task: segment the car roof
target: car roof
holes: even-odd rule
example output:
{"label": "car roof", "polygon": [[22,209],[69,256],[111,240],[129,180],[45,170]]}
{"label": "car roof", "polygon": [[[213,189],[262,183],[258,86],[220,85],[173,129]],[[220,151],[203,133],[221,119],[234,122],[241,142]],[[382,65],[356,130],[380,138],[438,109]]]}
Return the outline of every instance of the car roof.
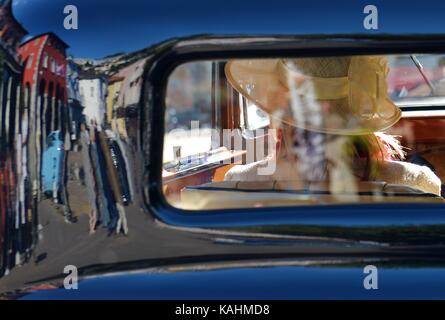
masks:
{"label": "car roof", "polygon": [[376,6],[379,15],[378,30],[365,30],[363,23],[365,2],[345,0],[329,1],[314,0],[309,2],[279,0],[272,2],[260,2],[252,0],[239,1],[231,0],[219,2],[196,0],[185,1],[173,0],[155,2],[135,0],[120,1],[114,0],[107,1],[107,6],[100,5],[95,2],[83,0],[76,0],[69,2],[78,8],[79,18],[79,30],[66,30],[63,25],[63,10],[66,3],[50,1],[21,2],[17,0],[13,7],[15,15],[31,35],[53,31],[71,47],[70,53],[77,57],[101,58],[123,52],[135,51],[176,37],[187,37],[200,34],[223,35],[252,35],[265,36],[270,35],[353,34],[373,35],[386,34],[409,35],[413,34],[436,35],[445,34],[445,26],[439,6],[445,7],[445,4],[436,3],[429,5],[424,0],[421,6],[403,4],[403,15],[404,19],[400,19],[400,1],[377,2]]}

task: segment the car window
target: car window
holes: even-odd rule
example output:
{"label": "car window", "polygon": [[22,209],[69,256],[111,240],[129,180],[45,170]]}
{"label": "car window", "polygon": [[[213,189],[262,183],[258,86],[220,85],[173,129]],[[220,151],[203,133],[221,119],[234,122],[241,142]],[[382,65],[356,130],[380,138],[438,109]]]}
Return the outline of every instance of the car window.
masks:
{"label": "car window", "polygon": [[245,98],[240,94],[239,95],[240,101],[239,106],[240,104],[240,111],[241,113],[240,120],[242,128],[248,130],[255,130],[268,127],[270,124],[270,120],[269,115],[260,108],[254,103]]}
{"label": "car window", "polygon": [[165,100],[166,111],[163,159],[163,190],[168,202],[179,208],[192,210],[286,206],[331,205],[351,203],[424,202],[442,202],[442,181],[445,177],[445,170],[440,159],[445,155],[445,134],[441,120],[423,114],[421,119],[411,117],[403,112],[398,103],[409,97],[425,98],[434,94],[439,96],[443,80],[442,55],[397,55],[393,56],[360,56],[259,59],[240,59],[191,62],[180,66],[170,74]]}
{"label": "car window", "polygon": [[168,162],[174,160],[175,156],[191,156],[200,154],[211,150],[211,137],[210,133],[212,117],[210,110],[212,94],[211,72],[212,66],[211,62],[205,62],[201,63],[192,63],[183,65],[176,69],[170,78],[167,90],[167,102],[168,106],[166,116],[166,131],[164,149],[164,162]]}
{"label": "car window", "polygon": [[388,76],[388,91],[392,99],[396,101],[403,102],[404,99],[412,97],[421,97],[444,96],[445,92],[444,71],[445,73],[445,56],[441,55],[399,55],[388,57],[390,69]]}

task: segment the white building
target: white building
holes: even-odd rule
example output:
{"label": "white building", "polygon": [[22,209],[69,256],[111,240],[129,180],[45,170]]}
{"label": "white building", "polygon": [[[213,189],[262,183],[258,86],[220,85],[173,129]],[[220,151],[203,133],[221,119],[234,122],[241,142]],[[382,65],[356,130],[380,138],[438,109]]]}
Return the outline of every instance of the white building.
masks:
{"label": "white building", "polygon": [[102,126],[104,123],[106,108],[107,83],[105,78],[97,75],[82,75],[79,82],[79,86],[81,98],[81,103],[84,108],[83,114],[85,115],[87,125],[89,125],[94,121],[98,126]]}

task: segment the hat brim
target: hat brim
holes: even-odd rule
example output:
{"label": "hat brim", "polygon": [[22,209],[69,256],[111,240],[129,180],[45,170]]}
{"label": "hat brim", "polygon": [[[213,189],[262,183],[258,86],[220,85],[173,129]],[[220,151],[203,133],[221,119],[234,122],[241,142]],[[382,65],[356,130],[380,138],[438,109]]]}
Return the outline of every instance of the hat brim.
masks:
{"label": "hat brim", "polygon": [[268,113],[274,118],[279,118],[278,120],[301,129],[331,134],[342,135],[364,135],[386,130],[398,122],[401,117],[401,111],[388,97],[380,102],[379,109],[384,111],[387,116],[384,117],[376,115],[367,119],[356,117],[352,114],[347,116],[346,122],[336,121],[331,113],[323,113],[319,107],[321,119],[315,124],[305,119],[284,119],[277,115],[277,111],[286,109],[289,105],[290,93],[286,86],[282,82],[278,74],[277,65],[280,59],[256,59],[254,60],[234,60],[227,62],[225,69],[225,73],[228,80],[233,87],[246,98]]}

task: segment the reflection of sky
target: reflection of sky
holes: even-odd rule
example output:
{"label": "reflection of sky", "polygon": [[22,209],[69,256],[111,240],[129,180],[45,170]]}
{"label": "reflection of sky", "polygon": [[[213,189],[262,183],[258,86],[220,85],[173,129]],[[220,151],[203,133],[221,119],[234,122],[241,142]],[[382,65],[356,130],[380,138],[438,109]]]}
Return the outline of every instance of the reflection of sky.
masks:
{"label": "reflection of sky", "polygon": [[[348,0],[327,1],[317,0],[307,1],[285,0],[264,1],[250,0],[241,1],[237,0],[213,1],[203,0],[149,0],[93,0],[13,0],[15,15],[31,34],[37,34],[52,30],[71,45],[71,53],[78,57],[100,57],[122,51],[131,51],[143,48],[153,43],[176,36],[210,33],[221,34],[276,34],[364,32],[363,25],[363,7],[371,1],[359,0],[354,1]],[[404,0],[375,0],[371,2],[379,7],[379,33],[396,32],[417,33],[445,32],[445,25],[443,21],[445,2],[436,0],[425,0],[416,5]],[[79,30],[73,31],[63,30],[63,7],[69,4],[75,4],[79,10]]]}

